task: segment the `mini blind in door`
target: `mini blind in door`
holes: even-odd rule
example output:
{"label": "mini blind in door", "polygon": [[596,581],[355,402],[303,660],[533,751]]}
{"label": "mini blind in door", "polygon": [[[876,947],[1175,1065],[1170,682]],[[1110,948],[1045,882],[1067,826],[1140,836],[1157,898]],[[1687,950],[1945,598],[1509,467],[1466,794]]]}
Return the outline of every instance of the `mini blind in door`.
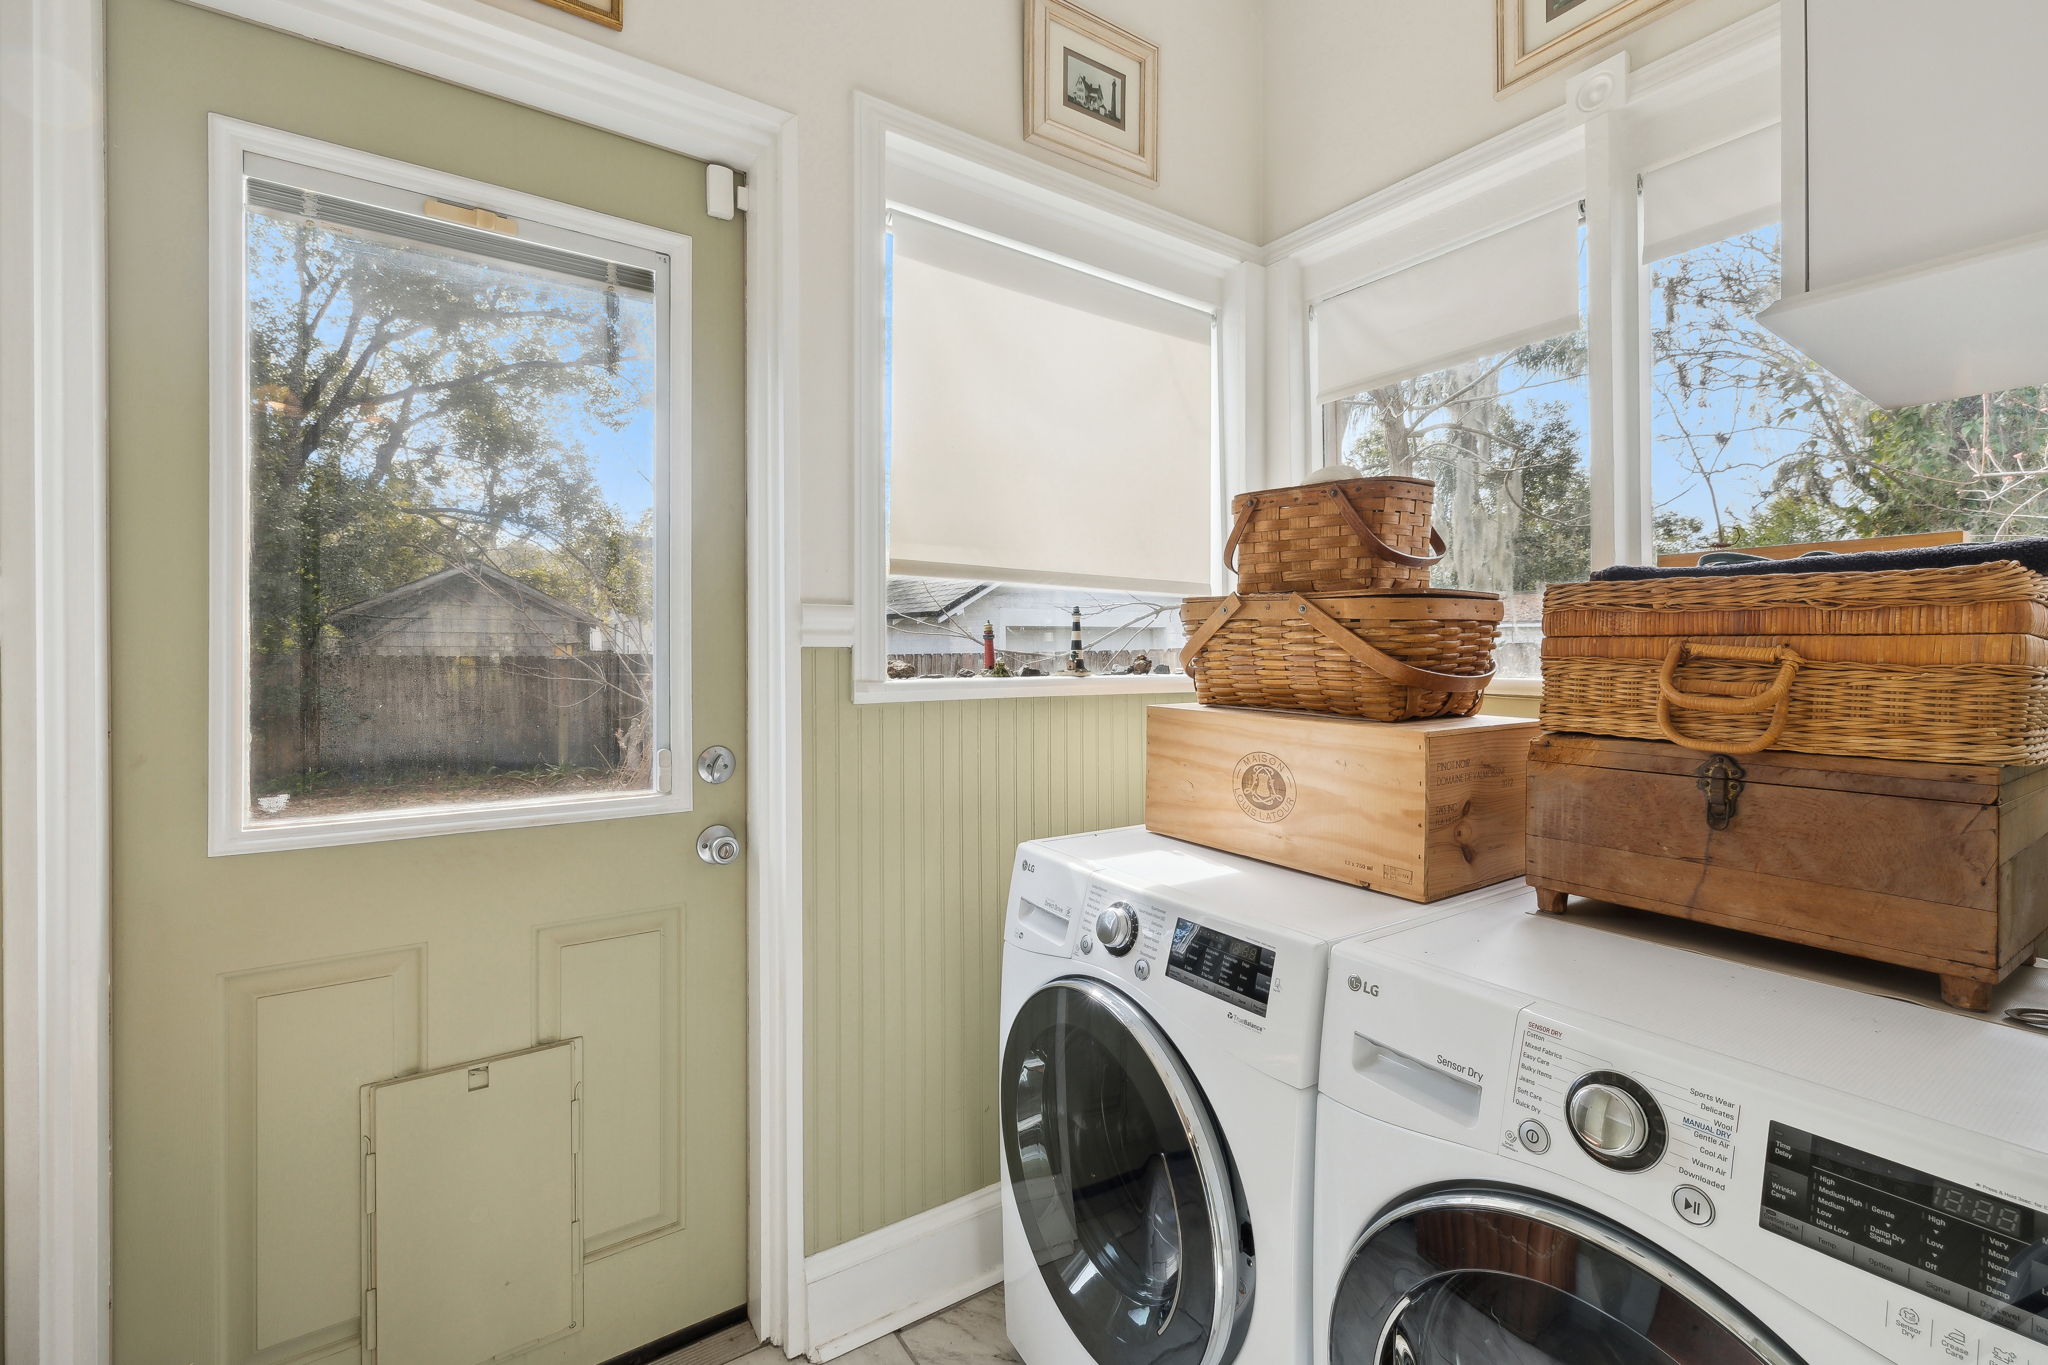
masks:
{"label": "mini blind in door", "polygon": [[890,571],[897,574],[1186,594],[1208,591],[1212,573],[1214,461],[1211,315],[1080,268],[898,211],[893,217],[888,326],[888,498]]}

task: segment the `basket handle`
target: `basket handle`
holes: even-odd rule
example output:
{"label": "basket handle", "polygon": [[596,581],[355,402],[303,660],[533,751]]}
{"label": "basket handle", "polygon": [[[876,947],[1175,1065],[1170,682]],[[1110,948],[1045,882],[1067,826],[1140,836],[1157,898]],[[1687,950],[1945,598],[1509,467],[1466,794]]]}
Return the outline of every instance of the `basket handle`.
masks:
{"label": "basket handle", "polygon": [[1244,598],[1234,593],[1223,598],[1202,625],[1187,641],[1181,653],[1181,664],[1183,673],[1192,675],[1194,663],[1201,650],[1244,606]]}
{"label": "basket handle", "polygon": [[[1788,646],[1758,647],[1707,644],[1679,639],[1671,644],[1659,675],[1658,726],[1666,739],[1688,749],[1736,756],[1754,754],[1770,748],[1780,738],[1788,722],[1790,694],[1794,680],[1805,660]],[[1761,691],[1748,694],[1708,695],[1681,690],[1677,678],[1678,667],[1689,658],[1707,658],[1778,664],[1777,677]],[[1772,715],[1761,735],[1741,746],[1692,740],[1678,731],[1672,715],[1674,709],[1717,715],[1754,715],[1769,711]]]}
{"label": "basket handle", "polygon": [[[1431,556],[1410,555],[1388,546],[1370,527],[1338,486],[1331,484],[1324,488],[1323,495],[1334,500],[1341,517],[1374,557],[1406,567],[1428,568],[1438,564],[1447,552],[1447,545],[1433,525],[1430,532]],[[1237,572],[1236,556],[1239,546],[1248,532],[1257,507],[1256,499],[1247,497],[1238,511],[1233,527],[1224,547],[1224,563],[1233,573]]]}
{"label": "basket handle", "polygon": [[1447,552],[1447,545],[1433,525],[1430,532],[1430,545],[1435,554],[1428,556],[1417,556],[1398,551],[1389,546],[1373,531],[1341,488],[1333,484],[1328,486],[1326,495],[1333,500],[1346,523],[1375,557],[1404,567],[1429,568],[1441,562]]}

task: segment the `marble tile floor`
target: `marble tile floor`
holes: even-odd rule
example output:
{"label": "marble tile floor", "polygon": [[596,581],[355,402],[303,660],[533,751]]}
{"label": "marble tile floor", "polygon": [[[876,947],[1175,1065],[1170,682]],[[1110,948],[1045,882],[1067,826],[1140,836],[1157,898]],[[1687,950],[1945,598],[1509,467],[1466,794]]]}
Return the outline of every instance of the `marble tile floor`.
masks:
{"label": "marble tile floor", "polygon": [[[1017,1365],[1019,1359],[1003,1334],[1003,1290],[1000,1286],[835,1359],[834,1365]],[[733,1361],[733,1365],[785,1365],[785,1358],[778,1348],[762,1346],[735,1357],[719,1352],[716,1359]],[[687,1350],[655,1365],[712,1365],[712,1359],[700,1360]]]}

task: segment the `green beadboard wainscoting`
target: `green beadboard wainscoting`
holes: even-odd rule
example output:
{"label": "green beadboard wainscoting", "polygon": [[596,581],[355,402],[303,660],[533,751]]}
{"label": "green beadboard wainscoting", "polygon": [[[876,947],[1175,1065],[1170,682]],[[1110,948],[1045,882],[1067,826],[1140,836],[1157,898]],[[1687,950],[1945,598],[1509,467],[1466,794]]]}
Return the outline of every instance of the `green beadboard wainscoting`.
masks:
{"label": "green beadboard wainscoting", "polygon": [[1530,719],[1538,718],[1540,700],[1537,696],[1499,695],[1489,693],[1483,702],[1481,709],[1484,714]]}
{"label": "green beadboard wainscoting", "polygon": [[1144,707],[1172,696],[1089,696],[853,705],[850,650],[813,648],[804,650],[807,1028],[807,1243],[813,1254],[982,1188],[997,1180],[996,1093],[1001,935],[1011,857],[1021,840],[1135,823],[1142,818]]}
{"label": "green beadboard wainscoting", "polygon": [[[853,705],[850,650],[813,648],[804,650],[807,1107],[807,1247],[813,1254],[985,1187],[998,1179],[996,1068],[1002,920],[1012,853],[1024,839],[1136,823],[1143,819],[1144,708],[1179,696],[1038,698]],[[1484,708],[1493,714],[1534,715],[1535,697],[1500,697]]]}

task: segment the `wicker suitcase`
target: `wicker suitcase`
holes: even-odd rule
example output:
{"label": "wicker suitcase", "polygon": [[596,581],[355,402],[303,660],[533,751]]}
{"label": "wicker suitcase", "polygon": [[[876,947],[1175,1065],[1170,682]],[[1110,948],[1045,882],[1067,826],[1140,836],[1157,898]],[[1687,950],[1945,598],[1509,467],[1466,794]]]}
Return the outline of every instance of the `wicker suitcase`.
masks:
{"label": "wicker suitcase", "polygon": [[1741,755],[1771,750],[1913,761],[2021,765],[2048,763],[2048,578],[2009,560],[1961,567],[1874,572],[1672,578],[1553,587],[1545,596],[1542,719],[1546,730],[1666,740],[1697,751]]}
{"label": "wicker suitcase", "polygon": [[1493,672],[1493,649],[1504,606],[1496,594],[1445,591],[1414,594],[1284,594],[1194,598],[1182,605],[1183,624],[1190,637],[1181,657],[1200,702],[1212,705],[1300,711],[1385,721],[1467,716],[1477,711]]}
{"label": "wicker suitcase", "polygon": [[1244,593],[1405,591],[1428,590],[1431,569],[1442,557],[1446,547],[1432,527],[1434,483],[1406,476],[1338,480],[1238,495],[1233,501],[1235,524],[1225,548],[1225,563],[1236,572],[1238,589]]}

